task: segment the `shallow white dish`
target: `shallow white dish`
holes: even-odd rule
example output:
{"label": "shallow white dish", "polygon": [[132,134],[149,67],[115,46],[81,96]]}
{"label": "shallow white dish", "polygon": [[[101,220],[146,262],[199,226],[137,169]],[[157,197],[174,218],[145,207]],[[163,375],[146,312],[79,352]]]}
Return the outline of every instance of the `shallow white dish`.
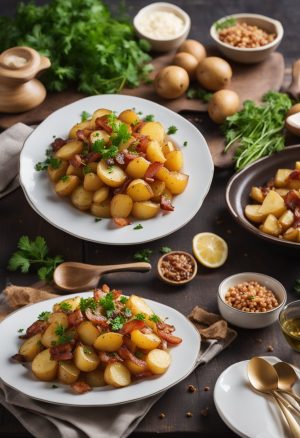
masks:
{"label": "shallow white dish", "polygon": [[[155,313],[163,318],[168,316],[168,323],[175,325],[176,330],[175,334],[182,338],[183,342],[170,350],[172,360],[169,368],[164,375],[135,382],[127,387],[115,389],[110,386],[106,386],[102,388],[95,388],[91,391],[79,396],[72,393],[69,386],[58,383],[58,388],[52,389],[53,382],[41,382],[34,377],[30,369],[19,364],[10,362],[10,357],[18,352],[20,341],[18,337],[18,329],[27,327],[34,322],[42,311],[51,310],[54,303],[62,301],[63,297],[58,297],[53,299],[31,305],[15,312],[0,324],[0,338],[5,340],[5,348],[0,349],[0,375],[3,382],[29,397],[50,403],[74,406],[108,406],[126,403],[146,398],[159,393],[173,386],[185,378],[193,371],[200,348],[200,338],[199,334],[191,322],[183,315],[174,309],[151,300],[146,300]],[[92,296],[92,292],[68,295],[68,297],[79,296],[85,297]]]}
{"label": "shallow white dish", "polygon": [[[160,238],[172,233],[187,224],[194,216],[201,206],[210,187],[213,175],[213,162],[206,142],[199,130],[181,116],[166,108],[150,101],[132,96],[118,95],[101,95],[84,98],[56,111],[40,124],[26,140],[20,156],[20,182],[28,200],[37,213],[54,226],[70,234],[83,239],[99,243],[118,245],[140,244]],[[80,115],[84,110],[91,113],[99,108],[108,108],[118,112],[133,107],[138,111],[142,111],[144,116],[151,114],[167,128],[174,125],[179,129],[171,138],[179,145],[188,142],[187,147],[182,147],[184,155],[184,173],[189,175],[188,185],[184,193],[174,198],[175,209],[172,213],[164,214],[160,213],[157,217],[143,221],[136,221],[143,224],[143,230],[134,230],[134,224],[121,228],[116,228],[108,218],[96,223],[93,216],[85,212],[81,212],[71,205],[70,200],[59,198],[54,191],[53,185],[45,172],[37,172],[34,167],[36,163],[45,159],[45,152],[53,140],[53,135],[65,138],[72,126],[80,120]]]}
{"label": "shallow white dish", "polygon": [[[219,377],[214,388],[214,400],[218,413],[227,426],[239,436],[246,438],[280,438],[288,436],[287,431],[284,427],[283,421],[275,401],[271,397],[260,394],[251,388],[247,375],[247,370],[248,360],[236,363],[227,368]],[[273,365],[281,359],[271,356],[263,357]],[[300,389],[299,381],[294,386],[295,391],[299,394]],[[300,378],[300,371],[295,367],[296,372]]]}

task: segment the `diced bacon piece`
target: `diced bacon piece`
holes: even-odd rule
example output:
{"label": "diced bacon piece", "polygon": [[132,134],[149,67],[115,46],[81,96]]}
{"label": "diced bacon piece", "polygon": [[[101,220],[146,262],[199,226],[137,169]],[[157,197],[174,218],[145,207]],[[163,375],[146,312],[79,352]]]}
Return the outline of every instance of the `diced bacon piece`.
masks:
{"label": "diced bacon piece", "polygon": [[124,335],[123,338],[123,342],[129,350],[130,351],[133,353],[135,352],[136,347],[134,343],[132,341],[130,337],[130,335]]}
{"label": "diced bacon piece", "polygon": [[182,341],[182,339],[176,336],[172,335],[171,334],[161,330],[158,330],[158,336],[162,339],[166,340],[169,344],[173,344],[176,345],[181,343]]}
{"label": "diced bacon piece", "polygon": [[63,146],[67,143],[67,141],[61,138],[56,138],[52,143],[51,145],[54,152],[56,152]]}
{"label": "diced bacon piece", "polygon": [[122,291],[117,289],[113,289],[112,291],[113,297],[114,300],[118,299],[122,294]]}
{"label": "diced bacon piece", "polygon": [[296,170],[292,171],[289,175],[287,179],[290,180],[299,180],[300,178],[300,170]]}
{"label": "diced bacon piece", "polygon": [[95,152],[89,152],[84,158],[85,162],[88,163],[96,162],[100,160],[101,156],[99,153]]}
{"label": "diced bacon piece", "polygon": [[115,189],[113,193],[114,193],[114,195],[121,193],[127,192],[126,191],[128,186],[132,180],[133,179],[128,178],[121,186]]}
{"label": "diced bacon piece", "polygon": [[155,176],[159,169],[163,167],[163,163],[158,162],[154,162],[152,163],[151,163],[146,171],[146,172],[144,176],[145,179],[149,178],[153,178]]}
{"label": "diced bacon piece", "polygon": [[131,221],[127,218],[114,218],[113,221],[118,227],[123,227],[131,224]]}
{"label": "diced bacon piece", "polygon": [[147,371],[144,371],[140,373],[134,375],[133,377],[134,381],[136,378],[137,380],[140,379],[150,377],[154,376],[152,375],[154,374],[150,371],[146,370]]}
{"label": "diced bacon piece", "polygon": [[24,339],[29,338],[39,333],[43,333],[46,329],[48,327],[48,323],[46,321],[38,320],[28,327],[26,331],[26,335],[25,335],[20,338]]}
{"label": "diced bacon piece", "polygon": [[161,349],[165,351],[168,349],[168,345],[166,340],[164,339],[163,338],[159,347]]}
{"label": "diced bacon piece", "polygon": [[77,130],[76,132],[76,136],[79,140],[86,141],[89,139],[90,135],[92,132],[92,130],[90,129],[84,129],[82,130]]}
{"label": "diced bacon piece", "polygon": [[18,353],[19,354],[16,354],[12,356],[11,355],[11,360],[14,362],[22,363],[26,362],[26,360],[25,356],[22,355]]}
{"label": "diced bacon piece", "polygon": [[142,136],[141,135],[140,140],[137,146],[137,151],[139,152],[146,153],[147,149],[150,139],[148,136]]}
{"label": "diced bacon piece", "polygon": [[145,334],[149,334],[154,332],[153,331],[150,327],[144,326],[146,327],[143,327],[140,331]]}
{"label": "diced bacon piece", "polygon": [[118,353],[122,359],[126,360],[130,360],[140,367],[144,367],[146,366],[146,362],[143,360],[138,358],[123,344],[119,350],[118,349]]}
{"label": "diced bacon piece", "polygon": [[145,327],[145,322],[141,320],[135,319],[130,321],[129,321],[123,325],[122,330],[121,328],[120,333],[125,334],[131,333],[133,330],[137,329],[139,330]]}
{"label": "diced bacon piece", "polygon": [[68,342],[70,343],[61,344],[56,346],[50,347],[50,353],[51,359],[59,361],[62,360],[71,360],[73,357],[73,352],[72,354],[73,346],[75,344]]}
{"label": "diced bacon piece", "polygon": [[290,190],[284,197],[285,204],[287,208],[293,211],[297,208],[295,207],[300,207],[300,199],[294,190]]}
{"label": "diced bacon piece", "polygon": [[72,390],[77,394],[83,394],[87,392],[92,390],[91,386],[86,383],[87,382],[81,381],[77,381],[71,385]]}
{"label": "diced bacon piece", "polygon": [[95,120],[96,127],[104,130],[108,133],[110,134],[112,133],[112,129],[108,122],[107,114],[103,116],[99,117]]}
{"label": "diced bacon piece", "polygon": [[135,133],[139,131],[145,124],[145,122],[144,121],[140,121],[140,122],[133,126],[132,129],[134,133],[135,131]]}
{"label": "diced bacon piece", "polygon": [[86,163],[85,162],[79,154],[75,154],[69,161],[69,162],[73,167],[78,168],[85,166]]}
{"label": "diced bacon piece", "polygon": [[103,328],[108,328],[109,324],[106,317],[105,317],[100,313],[100,309],[95,311],[89,308],[88,307],[85,311],[86,318],[94,324]]}
{"label": "diced bacon piece", "polygon": [[78,309],[68,315],[68,323],[70,327],[75,327],[81,323],[83,320],[84,322],[84,317],[80,309]]}
{"label": "diced bacon piece", "polygon": [[172,205],[171,200],[167,197],[163,195],[161,197],[160,206],[162,210],[168,211],[172,211],[174,210],[174,206]]}
{"label": "diced bacon piece", "polygon": [[167,324],[163,322],[158,322],[157,324],[157,328],[160,330],[162,330],[168,333],[171,333],[175,331],[175,327],[173,325]]}
{"label": "diced bacon piece", "polygon": [[110,354],[106,352],[102,351],[100,352],[99,353],[99,357],[102,363],[107,364],[117,362],[123,362],[123,359],[116,353]]}

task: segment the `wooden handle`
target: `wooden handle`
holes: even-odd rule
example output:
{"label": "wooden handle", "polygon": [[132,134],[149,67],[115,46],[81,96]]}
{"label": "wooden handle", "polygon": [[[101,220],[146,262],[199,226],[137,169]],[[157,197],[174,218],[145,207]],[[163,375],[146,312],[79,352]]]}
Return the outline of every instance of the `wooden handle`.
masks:
{"label": "wooden handle", "polygon": [[274,394],[274,397],[289,426],[291,434],[293,438],[299,438],[300,436],[300,427],[299,425],[293,416],[286,407],[283,402],[279,399],[277,395]]}
{"label": "wooden handle", "polygon": [[49,68],[51,66],[51,62],[50,62],[49,58],[45,57],[46,56],[41,56],[40,65],[39,70],[38,68],[38,72],[40,72],[44,70]]}
{"label": "wooden handle", "polygon": [[288,88],[287,87],[287,92],[293,97],[296,99],[298,99],[300,92],[300,59],[296,61],[295,61],[292,67],[292,80]]}
{"label": "wooden handle", "polygon": [[135,262],[137,263],[132,263],[115,265],[111,265],[103,266],[99,267],[98,271],[101,275],[105,273],[118,272],[123,271],[142,272],[146,272],[151,270],[151,264],[143,262]]}

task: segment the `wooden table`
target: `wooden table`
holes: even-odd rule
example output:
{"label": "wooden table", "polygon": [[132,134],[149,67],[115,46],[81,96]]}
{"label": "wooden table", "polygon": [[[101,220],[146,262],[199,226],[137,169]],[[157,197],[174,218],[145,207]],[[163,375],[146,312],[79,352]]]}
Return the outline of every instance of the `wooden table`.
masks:
{"label": "wooden table", "polygon": [[[8,281],[21,285],[30,284],[36,280],[36,275],[25,275],[8,272],[6,268],[8,258],[15,249],[18,238],[22,235],[28,235],[32,237],[39,235],[45,236],[53,254],[62,254],[65,260],[73,260],[96,264],[130,262],[136,250],[146,247],[153,250],[152,262],[154,271],[146,274],[127,274],[109,275],[103,279],[111,285],[167,304],[187,315],[197,303],[212,311],[217,311],[216,295],[218,286],[222,279],[231,274],[244,271],[262,272],[274,276],[284,284],[287,289],[289,302],[298,298],[292,287],[296,278],[300,277],[299,267],[299,253],[280,248],[252,236],[235,223],[227,211],[224,194],[227,181],[232,174],[232,170],[216,170],[210,191],[201,209],[191,222],[182,229],[167,237],[146,245],[123,247],[108,246],[85,242],[66,234],[50,225],[38,216],[30,207],[20,188],[0,201],[0,288],[4,287]],[[174,436],[178,434],[196,434],[202,437],[225,438],[235,436],[225,425],[216,412],[213,401],[213,389],[217,378],[223,370],[233,363],[250,358],[255,355],[277,354],[281,359],[300,365],[299,356],[288,347],[282,336],[278,324],[256,331],[238,330],[239,336],[230,347],[206,366],[200,367],[185,380],[167,392],[151,410],[137,428],[134,437],[145,437],[156,433]],[[272,16],[281,20],[285,29],[285,37],[280,50],[285,54],[287,62],[292,62],[298,55],[298,25],[300,17],[300,11],[297,0],[288,0],[284,2],[273,0],[234,0],[203,0],[173,1],[183,7],[191,16],[193,21],[191,35],[205,43],[209,42],[208,31],[210,23],[227,14],[235,12],[256,12]],[[225,238],[229,246],[229,257],[224,266],[216,270],[208,270],[200,266],[196,279],[188,286],[175,289],[160,282],[156,275],[155,268],[160,249],[164,244],[174,249],[191,250],[192,237],[201,230],[214,232]],[[7,438],[27,437],[31,436],[5,409],[0,407],[0,435]],[[17,1],[13,0],[0,0],[2,14],[11,14]],[[130,2],[130,12],[133,16],[136,10],[150,2],[134,0]],[[205,120],[194,114],[191,118],[199,128],[205,131]],[[197,391],[192,394],[186,391],[189,383],[197,386]],[[208,416],[201,416],[201,410],[209,407]],[[158,418],[161,411],[167,415],[163,420]],[[194,413],[190,419],[185,416],[188,411]],[[274,349],[273,354],[267,351],[270,345]],[[209,391],[204,391],[204,386],[209,386]]]}

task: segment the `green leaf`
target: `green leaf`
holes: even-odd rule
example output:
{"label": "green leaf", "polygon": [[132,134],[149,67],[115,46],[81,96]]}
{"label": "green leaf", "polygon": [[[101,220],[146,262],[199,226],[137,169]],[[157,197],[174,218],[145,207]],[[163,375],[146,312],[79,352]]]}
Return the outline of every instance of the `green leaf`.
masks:
{"label": "green leaf", "polygon": [[140,224],[138,224],[132,229],[137,230],[143,229],[143,226]]}
{"label": "green leaf", "polygon": [[163,246],[162,248],[161,246],[160,253],[165,254],[166,254],[172,251],[172,250],[171,248],[167,246]]}
{"label": "green leaf", "polygon": [[82,111],[81,116],[81,120],[82,122],[86,121],[91,118],[91,114],[90,114],[86,111]]}
{"label": "green leaf", "polygon": [[26,273],[28,272],[30,267],[30,263],[26,256],[19,252],[15,252],[11,257],[8,262],[8,269],[12,271],[16,271],[16,270],[20,269],[22,273]]}
{"label": "green leaf", "polygon": [[218,20],[218,21],[214,23],[214,25],[217,31],[219,31],[233,26],[237,24],[237,20],[233,17],[230,17],[230,18]]}
{"label": "green leaf", "polygon": [[167,131],[167,135],[175,134],[178,130],[178,128],[173,125],[169,127]]}
{"label": "green leaf", "polygon": [[143,250],[136,252],[133,257],[135,259],[133,260],[144,262],[150,262],[150,257],[153,252],[152,250],[148,249],[143,249]]}
{"label": "green leaf", "polygon": [[51,312],[47,311],[44,311],[40,313],[38,317],[38,320],[47,321],[48,321],[49,317],[51,316]]}

